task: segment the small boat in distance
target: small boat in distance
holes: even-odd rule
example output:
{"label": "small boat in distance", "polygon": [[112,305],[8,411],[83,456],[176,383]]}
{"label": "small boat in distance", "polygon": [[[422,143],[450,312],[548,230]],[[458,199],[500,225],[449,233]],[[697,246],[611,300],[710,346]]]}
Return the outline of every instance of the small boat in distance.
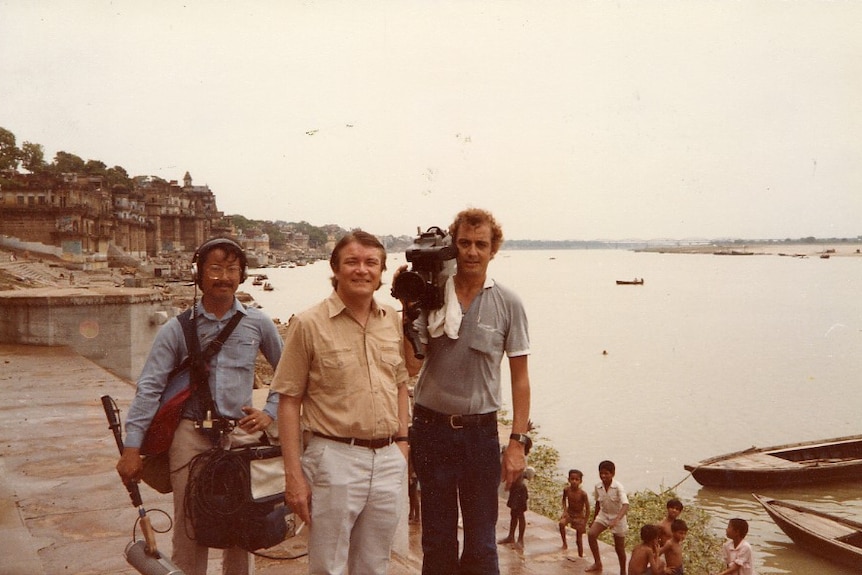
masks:
{"label": "small boat in distance", "polygon": [[257,277],[255,277],[252,283],[252,285],[257,286],[259,286],[263,284],[263,280],[261,278]]}
{"label": "small boat in distance", "polygon": [[813,441],[760,448],[755,447],[703,460],[696,465],[684,465],[700,485],[727,488],[745,488],[778,487],[798,485],[812,485],[835,481],[859,480],[862,475],[862,434],[832,439]]}
{"label": "small boat in distance", "polygon": [[858,571],[862,569],[862,524],[851,520],[786,502],[752,494],[782,531],[799,546],[818,555],[854,568]]}
{"label": "small boat in distance", "polygon": [[267,282],[263,284],[263,290],[268,291],[272,291],[275,289],[274,288],[271,283]]}
{"label": "small boat in distance", "polygon": [[644,279],[642,278],[636,278],[633,280],[616,280],[616,285],[643,285],[644,283]]}

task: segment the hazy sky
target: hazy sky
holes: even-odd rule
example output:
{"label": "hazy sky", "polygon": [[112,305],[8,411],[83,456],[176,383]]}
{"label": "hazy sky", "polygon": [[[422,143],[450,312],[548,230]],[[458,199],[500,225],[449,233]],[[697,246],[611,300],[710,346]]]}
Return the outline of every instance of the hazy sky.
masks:
{"label": "hazy sky", "polygon": [[585,2],[573,1],[221,2],[0,0],[0,124],[23,141],[43,144],[48,161],[60,150],[125,168],[130,173],[180,180],[188,169],[197,184],[209,184],[222,211],[252,218],[360,227],[377,234],[412,234],[418,226],[447,225],[458,210],[471,205],[493,210],[510,239],[547,239],[856,237],[862,230],[862,1],[661,1]]}

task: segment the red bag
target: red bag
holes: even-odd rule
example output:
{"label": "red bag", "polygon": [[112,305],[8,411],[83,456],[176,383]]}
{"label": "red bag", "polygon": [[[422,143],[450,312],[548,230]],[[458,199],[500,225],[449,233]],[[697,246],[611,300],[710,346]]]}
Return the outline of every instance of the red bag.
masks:
{"label": "red bag", "polygon": [[179,424],[184,404],[191,394],[191,386],[187,386],[161,406],[155,415],[146,433],[140,449],[141,455],[157,455],[167,452],[171,445],[175,431]]}

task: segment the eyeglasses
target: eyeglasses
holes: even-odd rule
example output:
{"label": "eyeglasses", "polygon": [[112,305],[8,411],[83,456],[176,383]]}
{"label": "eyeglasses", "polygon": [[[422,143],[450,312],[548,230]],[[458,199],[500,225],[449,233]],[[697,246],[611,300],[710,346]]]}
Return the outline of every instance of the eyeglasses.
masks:
{"label": "eyeglasses", "polygon": [[234,265],[226,267],[216,264],[206,266],[207,274],[211,277],[233,276],[237,277],[241,275],[241,267]]}

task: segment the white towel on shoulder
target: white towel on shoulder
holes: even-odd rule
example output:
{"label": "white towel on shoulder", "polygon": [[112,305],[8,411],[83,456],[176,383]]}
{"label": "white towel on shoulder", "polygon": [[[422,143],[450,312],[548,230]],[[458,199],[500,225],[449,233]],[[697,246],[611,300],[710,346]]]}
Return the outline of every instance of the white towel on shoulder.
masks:
{"label": "white towel on shoulder", "polygon": [[455,289],[454,276],[449,276],[444,287],[444,304],[440,309],[433,310],[428,313],[428,330],[430,337],[434,338],[439,337],[444,334],[451,339],[458,339],[458,335],[462,317],[462,313]]}

